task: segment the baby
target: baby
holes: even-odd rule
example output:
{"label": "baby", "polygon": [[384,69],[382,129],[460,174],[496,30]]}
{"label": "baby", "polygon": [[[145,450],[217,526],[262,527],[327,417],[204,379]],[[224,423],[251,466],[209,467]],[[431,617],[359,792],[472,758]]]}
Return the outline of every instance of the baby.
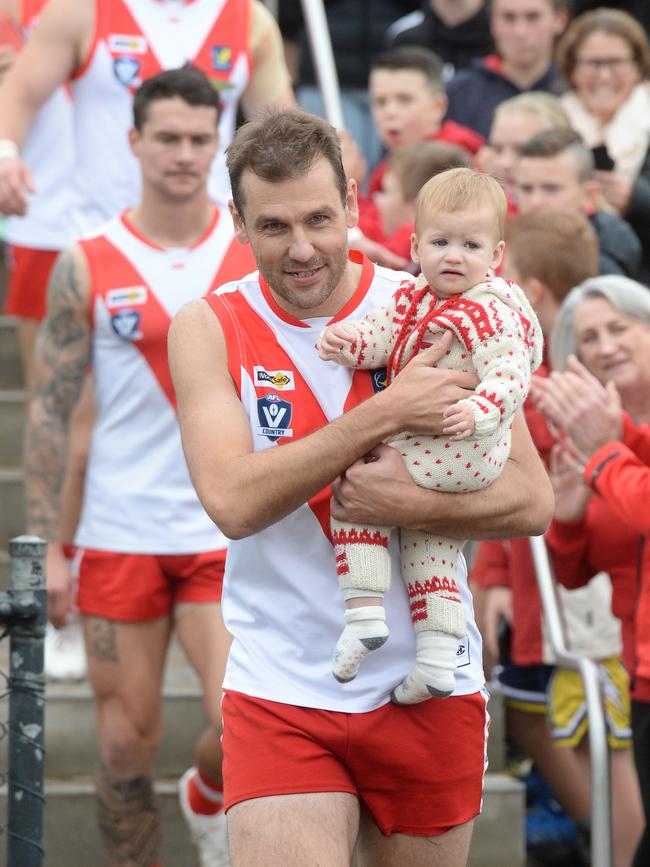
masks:
{"label": "baby", "polygon": [[[405,281],[387,305],[368,314],[360,321],[329,325],[320,336],[319,353],[323,359],[358,368],[376,369],[386,366],[389,384],[415,354],[448,329],[455,335],[450,350],[437,366],[476,373],[480,381],[473,394],[445,410],[442,434],[426,436],[403,433],[390,443],[399,450],[413,479],[423,487],[446,492],[468,492],[483,488],[497,477],[510,452],[512,417],[526,399],[532,374],[542,360],[542,331],[522,289],[490,274],[500,265],[504,248],[504,222],[508,204],[502,188],[493,178],[466,167],[438,173],[421,188],[417,201],[411,256],[423,271],[415,282]],[[416,635],[416,664],[394,691],[391,698],[399,704],[416,704],[433,696],[446,697],[454,691],[458,642],[466,633],[464,609],[455,573],[463,541],[402,528],[400,540],[401,564]],[[338,579],[346,602],[345,625],[334,652],[333,674],[341,683],[354,679],[365,655],[384,644],[389,635],[382,600],[390,584],[389,527],[358,526],[332,519]]]}

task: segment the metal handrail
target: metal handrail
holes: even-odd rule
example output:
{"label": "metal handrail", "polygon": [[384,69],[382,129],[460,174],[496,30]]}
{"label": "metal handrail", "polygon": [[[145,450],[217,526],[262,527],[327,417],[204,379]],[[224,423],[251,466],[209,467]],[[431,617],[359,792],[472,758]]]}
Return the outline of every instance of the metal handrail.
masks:
{"label": "metal handrail", "polygon": [[557,595],[557,588],[543,537],[530,537],[529,539],[550,642],[558,663],[567,668],[579,672],[584,685],[587,706],[591,777],[591,867],[612,867],[611,797],[610,792],[609,756],[598,666],[593,660],[577,654],[567,649]]}
{"label": "metal handrail", "polygon": [[322,0],[301,0],[306,27],[310,45],[313,62],[327,118],[335,128],[342,130],[345,126],[343,116],[338,78],[334,58],[329,28]]}

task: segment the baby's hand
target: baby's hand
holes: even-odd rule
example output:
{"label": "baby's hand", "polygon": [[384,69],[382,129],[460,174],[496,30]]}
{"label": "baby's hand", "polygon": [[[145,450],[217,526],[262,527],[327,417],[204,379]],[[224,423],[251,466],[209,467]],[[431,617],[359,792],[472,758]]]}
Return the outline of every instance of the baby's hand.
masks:
{"label": "baby's hand", "polygon": [[318,346],[320,358],[324,360],[335,360],[340,354],[341,350],[352,344],[356,338],[356,333],[351,327],[338,323],[325,327],[321,337]]}
{"label": "baby's hand", "polygon": [[443,422],[442,433],[450,436],[452,441],[456,441],[466,439],[474,433],[475,427],[475,420],[471,408],[464,403],[457,403],[448,407],[443,414]]}

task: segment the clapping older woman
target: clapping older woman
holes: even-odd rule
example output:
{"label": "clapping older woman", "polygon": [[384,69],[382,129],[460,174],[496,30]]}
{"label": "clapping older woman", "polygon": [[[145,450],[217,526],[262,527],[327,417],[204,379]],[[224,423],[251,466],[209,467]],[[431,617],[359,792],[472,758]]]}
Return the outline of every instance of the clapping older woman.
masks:
{"label": "clapping older woman", "polygon": [[600,181],[602,194],[611,207],[627,220],[638,235],[644,248],[643,279],[650,280],[650,84],[645,80],[650,70],[650,44],[647,33],[630,15],[618,9],[600,8],[579,16],[573,21],[559,42],[557,56],[558,65],[571,89],[560,98],[572,125],[590,148],[598,148],[596,177]]}
{"label": "clapping older woman", "polygon": [[557,430],[561,443],[552,469],[557,504],[556,517],[546,537],[559,581],[575,587],[600,570],[609,571],[613,585],[612,608],[623,623],[624,658],[632,677],[632,724],[635,756],[646,818],[646,830],[637,851],[633,867],[650,864],[650,836],[647,826],[650,815],[650,543],[650,294],[645,287],[624,277],[609,275],[587,280],[568,294],[557,319],[551,342],[551,356],[556,373],[536,387],[537,405]]}

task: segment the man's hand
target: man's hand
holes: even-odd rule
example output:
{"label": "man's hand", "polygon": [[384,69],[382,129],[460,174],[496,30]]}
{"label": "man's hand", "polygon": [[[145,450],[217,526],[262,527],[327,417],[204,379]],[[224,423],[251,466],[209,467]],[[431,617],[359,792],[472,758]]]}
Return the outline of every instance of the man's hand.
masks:
{"label": "man's hand", "polygon": [[327,361],[339,359],[342,350],[351,346],[354,342],[356,338],[355,330],[349,325],[339,323],[335,323],[325,328],[320,338],[318,346],[320,358]]}
{"label": "man's hand", "polygon": [[25,216],[28,206],[28,193],[35,192],[31,171],[19,158],[5,157],[0,160],[0,212],[5,215],[12,215]]}
{"label": "man's hand", "polygon": [[355,462],[332,484],[331,515],[339,520],[362,524],[393,525],[400,510],[399,503],[407,504],[411,493],[417,487],[405,466],[402,456],[395,448],[381,443],[371,451],[366,457]]}
{"label": "man's hand", "polygon": [[591,492],[582,481],[579,464],[563,445],[557,444],[551,449],[549,474],[555,497],[555,504],[554,517],[561,521],[575,521],[584,517]]}
{"label": "man's hand", "polygon": [[453,339],[452,332],[446,332],[430,346],[415,356],[398,375],[386,391],[377,396],[394,404],[392,411],[401,421],[401,430],[429,434],[439,434],[443,433],[444,413],[448,407],[469,396],[479,382],[476,375],[448,369],[438,369],[434,366],[447,352]]}
{"label": "man's hand", "polygon": [[586,460],[599,448],[608,443],[622,439],[623,413],[620,397],[614,384],[609,381],[605,387],[573,356],[569,356],[566,373],[553,372],[549,378],[534,377],[532,388],[533,399],[540,410],[556,427],[566,432],[577,455]]}
{"label": "man's hand", "polygon": [[409,260],[402,257],[387,248],[380,243],[367,238],[361,231],[354,230],[349,237],[349,245],[351,249],[359,250],[373,262],[382,266],[398,270],[405,270],[410,264]]}
{"label": "man's hand", "polygon": [[451,437],[451,441],[457,441],[465,439],[471,436],[475,430],[475,420],[470,406],[465,401],[448,407],[443,414],[444,423],[443,424],[442,433]]}
{"label": "man's hand", "polygon": [[487,588],[482,591],[482,615],[478,624],[483,638],[484,664],[487,678],[491,675],[492,670],[499,662],[499,633],[501,621],[505,619],[508,624],[512,624],[512,591],[510,587],[504,587],[495,586]]}
{"label": "man's hand", "polygon": [[619,215],[624,215],[628,208],[632,192],[633,182],[617,172],[599,171],[594,171],[594,178],[600,185],[601,193],[610,207],[614,209]]}
{"label": "man's hand", "polygon": [[50,542],[47,549],[46,570],[46,579],[48,598],[48,617],[54,627],[58,629],[63,627],[67,624],[68,618],[74,607],[73,598],[73,580],[68,561],[64,555],[60,545]]}

